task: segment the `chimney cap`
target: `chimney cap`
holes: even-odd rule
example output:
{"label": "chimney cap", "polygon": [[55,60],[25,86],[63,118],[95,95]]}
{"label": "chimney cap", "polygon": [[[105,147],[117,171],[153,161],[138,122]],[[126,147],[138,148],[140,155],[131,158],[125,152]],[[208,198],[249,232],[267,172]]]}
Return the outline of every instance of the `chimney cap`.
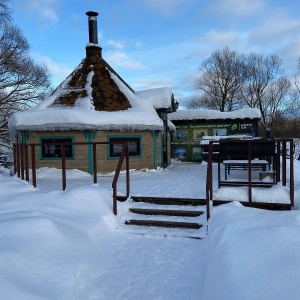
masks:
{"label": "chimney cap", "polygon": [[85,13],[87,14],[86,15],[90,17],[93,17],[91,16],[97,17],[98,15],[98,13],[97,12],[89,11]]}

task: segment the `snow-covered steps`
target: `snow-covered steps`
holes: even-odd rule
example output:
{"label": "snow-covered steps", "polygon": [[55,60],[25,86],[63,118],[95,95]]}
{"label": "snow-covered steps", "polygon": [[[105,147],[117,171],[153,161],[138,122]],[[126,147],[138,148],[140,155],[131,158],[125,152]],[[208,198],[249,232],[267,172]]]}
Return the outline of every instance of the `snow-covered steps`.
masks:
{"label": "snow-covered steps", "polygon": [[130,225],[128,228],[133,228],[135,233],[163,235],[166,236],[180,236],[196,238],[203,238],[206,234],[206,223],[205,208],[201,199],[186,199],[170,198],[148,197],[131,197],[131,199],[128,203],[127,209],[122,218],[123,224]]}

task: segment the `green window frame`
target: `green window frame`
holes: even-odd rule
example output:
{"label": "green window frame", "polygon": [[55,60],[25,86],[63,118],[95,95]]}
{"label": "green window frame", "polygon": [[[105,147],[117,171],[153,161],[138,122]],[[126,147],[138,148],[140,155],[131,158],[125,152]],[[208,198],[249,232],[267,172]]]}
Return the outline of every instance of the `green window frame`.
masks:
{"label": "green window frame", "polygon": [[[74,137],[65,136],[61,137],[53,136],[48,136],[44,137],[40,137],[40,159],[43,160],[60,160],[61,158],[61,145],[55,145],[55,143],[74,143]],[[68,160],[74,160],[75,156],[75,149],[74,145],[65,145],[65,158]]]}
{"label": "green window frame", "polygon": [[129,157],[133,158],[137,158],[142,157],[142,137],[140,136],[108,136],[107,138],[108,142],[114,142],[114,144],[109,144],[108,147],[108,158],[111,159],[115,159],[119,158],[122,150],[122,146],[124,142],[128,142],[129,146]]}

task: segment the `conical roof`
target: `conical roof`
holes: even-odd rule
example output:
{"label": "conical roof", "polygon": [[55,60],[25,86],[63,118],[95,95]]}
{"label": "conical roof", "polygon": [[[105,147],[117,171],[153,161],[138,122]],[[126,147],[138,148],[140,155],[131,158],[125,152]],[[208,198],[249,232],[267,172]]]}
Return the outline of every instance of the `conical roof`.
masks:
{"label": "conical roof", "polygon": [[[109,65],[100,55],[100,50],[97,51],[97,47],[87,47],[87,56],[75,70],[71,73],[66,82],[59,87],[60,91],[54,101],[49,107],[80,105],[80,100],[85,101],[86,97],[90,96],[91,103],[96,111],[119,111],[131,108],[131,104],[109,73],[113,73],[122,80],[128,88],[132,90]],[[53,96],[56,92],[54,90]]]}

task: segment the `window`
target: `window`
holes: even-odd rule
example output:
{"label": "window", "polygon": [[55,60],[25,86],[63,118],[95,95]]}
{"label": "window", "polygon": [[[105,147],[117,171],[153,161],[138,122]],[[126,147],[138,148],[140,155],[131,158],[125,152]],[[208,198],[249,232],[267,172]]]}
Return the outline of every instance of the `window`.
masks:
{"label": "window", "polygon": [[187,140],[188,136],[188,132],[184,130],[177,130],[175,133],[175,139],[178,140]]}
{"label": "window", "polygon": [[133,157],[137,157],[141,156],[141,137],[119,137],[113,138],[115,137],[109,137],[107,141],[112,142],[115,144],[110,144],[109,147],[109,156],[110,158],[119,157],[122,151],[123,144],[124,142],[128,142],[129,150],[129,156]]}
{"label": "window", "polygon": [[[73,143],[73,139],[71,136],[70,138],[60,137],[50,138],[46,137],[48,138],[41,138],[40,141],[42,145],[41,146],[41,158],[44,159],[57,159],[61,158],[61,145],[58,144],[67,143]],[[65,145],[65,157],[71,159],[73,158],[74,152],[73,145]]]}

